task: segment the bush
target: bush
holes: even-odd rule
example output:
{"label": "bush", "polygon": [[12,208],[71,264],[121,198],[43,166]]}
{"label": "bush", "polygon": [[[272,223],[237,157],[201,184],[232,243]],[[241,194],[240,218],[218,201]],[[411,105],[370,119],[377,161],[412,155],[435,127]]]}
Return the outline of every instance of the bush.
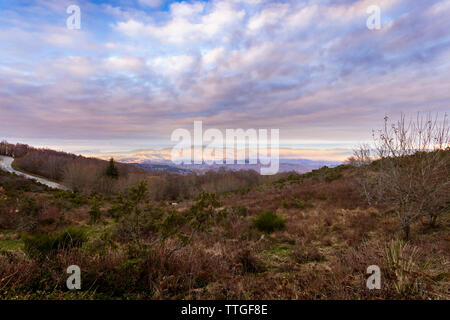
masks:
{"label": "bush", "polygon": [[219,220],[224,217],[224,212],[219,213],[217,212],[221,210],[216,210],[221,206],[221,202],[219,201],[218,197],[215,193],[211,193],[203,191],[197,196],[195,203],[189,208],[190,223],[191,227],[197,230],[205,231],[212,225]]}
{"label": "bush", "polygon": [[90,222],[94,224],[99,221],[100,217],[101,219],[102,212],[100,207],[100,203],[98,199],[96,198],[94,198],[92,202],[91,208],[88,213],[89,213],[90,218]]}
{"label": "bush", "polygon": [[58,234],[56,238],[56,248],[61,249],[66,249],[77,248],[82,247],[83,243],[87,241],[87,235],[85,230],[84,229],[76,228],[70,228],[68,229],[63,231]]}
{"label": "bush", "polygon": [[263,263],[254,255],[250,249],[246,248],[247,249],[240,250],[235,257],[236,261],[241,268],[244,273],[256,273],[263,272],[265,269]]}
{"label": "bush", "polygon": [[247,216],[248,212],[248,208],[246,206],[242,205],[234,205],[231,210],[232,214],[243,217]]}
{"label": "bush", "polygon": [[42,210],[42,205],[37,202],[36,199],[22,196],[19,212],[17,216],[17,229],[21,231],[30,232],[34,231],[38,224],[38,217]]}
{"label": "bush", "polygon": [[309,248],[296,250],[292,253],[292,255],[296,262],[302,264],[310,262],[318,262],[325,261],[326,259],[324,255],[316,248],[312,247],[313,248]]}
{"label": "bush", "polygon": [[401,240],[392,240],[385,248],[385,256],[387,268],[387,275],[389,280],[391,280],[395,289],[400,296],[405,297],[412,295],[416,295],[420,289],[420,281],[421,271],[417,261],[419,257],[419,248],[412,246],[408,243],[405,243]]}
{"label": "bush", "polygon": [[334,170],[330,170],[325,176],[325,181],[327,182],[331,182],[338,179],[342,177],[342,173],[338,171]]}
{"label": "bush", "polygon": [[302,209],[313,206],[310,204],[293,197],[290,198],[292,199],[286,200],[286,199],[282,201],[282,207],[287,209],[292,208]]}
{"label": "bush", "polygon": [[342,177],[342,172],[351,167],[348,165],[342,165],[332,168],[327,167],[329,166],[324,166],[319,169],[313,170],[312,171],[305,174],[304,173],[304,177],[308,178],[312,178],[319,181],[331,182],[338,179]]}
{"label": "bush", "polygon": [[30,235],[23,235],[24,247],[25,252],[31,257],[40,257],[47,256],[54,253],[59,250],[67,250],[81,247],[87,240],[86,230],[74,228],[70,228],[57,234],[41,233]]}
{"label": "bush", "polygon": [[54,199],[58,205],[59,206],[68,210],[74,207],[78,208],[89,203],[87,198],[81,193],[77,192],[73,192],[61,190],[53,196]]}
{"label": "bush", "polygon": [[258,230],[269,233],[273,232],[276,230],[283,229],[285,226],[285,219],[281,216],[278,215],[272,211],[268,210],[270,211],[265,211],[262,213],[255,219],[254,224]]}

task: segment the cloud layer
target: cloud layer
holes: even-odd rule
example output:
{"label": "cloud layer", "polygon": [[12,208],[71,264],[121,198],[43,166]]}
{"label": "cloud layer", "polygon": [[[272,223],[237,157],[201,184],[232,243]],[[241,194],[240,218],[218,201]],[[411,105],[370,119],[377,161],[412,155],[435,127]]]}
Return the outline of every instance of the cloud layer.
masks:
{"label": "cloud layer", "polygon": [[81,30],[67,30],[66,25],[68,1],[38,1],[24,3],[17,1],[2,3],[0,9],[0,137],[29,141],[59,139],[70,141],[88,140],[90,149],[105,145],[101,141],[115,141],[131,150],[142,146],[142,141],[166,146],[174,128],[192,128],[193,120],[202,120],[205,126],[217,128],[279,128],[284,147],[312,146],[320,150],[332,144],[338,147],[370,138],[370,129],[378,127],[385,114],[414,113],[418,111],[448,111],[450,98],[450,1],[377,0],[381,10],[382,30],[370,30],[366,27],[367,9],[374,2],[366,0],[316,1],[223,0],[178,2],[149,0],[98,2],[79,1],[81,12]]}

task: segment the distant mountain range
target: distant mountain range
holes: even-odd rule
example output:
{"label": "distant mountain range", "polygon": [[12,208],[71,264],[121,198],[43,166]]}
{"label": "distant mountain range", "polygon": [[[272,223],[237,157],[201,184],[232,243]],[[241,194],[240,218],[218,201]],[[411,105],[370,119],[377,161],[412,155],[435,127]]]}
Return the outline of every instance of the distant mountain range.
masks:
{"label": "distant mountain range", "polygon": [[[182,174],[187,174],[195,172],[200,173],[210,170],[216,170],[223,168],[234,171],[239,170],[254,170],[259,172],[261,165],[259,164],[249,164],[248,161],[244,164],[219,164],[209,165],[205,163],[201,164],[177,165],[172,164],[170,161],[158,161],[160,162],[145,160],[144,161],[134,162],[126,162],[142,168],[159,171],[165,171]],[[279,172],[289,172],[294,171],[300,173],[305,173],[324,166],[333,167],[337,166],[343,162],[335,161],[319,161],[304,159],[280,159]]]}
{"label": "distant mountain range", "polygon": [[[159,150],[136,150],[131,152],[98,154],[97,157],[107,160],[112,156],[116,161],[135,165],[135,166],[151,170],[164,170],[175,173],[186,174],[194,172],[204,172],[210,170],[217,170],[223,167],[230,170],[248,170],[252,169],[259,172],[261,164],[249,164],[247,159],[247,164],[219,164],[209,165],[205,163],[201,164],[175,165],[171,160],[171,148]],[[317,157],[316,151],[308,153],[308,150],[280,149],[280,159],[279,172],[283,172],[294,171],[299,173],[303,173],[326,166],[330,167],[334,167],[342,163],[342,161],[324,160],[313,160],[300,157],[296,158],[296,152],[304,152],[305,155],[310,154]],[[347,156],[348,150],[333,150],[331,151],[319,151],[324,157],[336,155],[341,159]]]}

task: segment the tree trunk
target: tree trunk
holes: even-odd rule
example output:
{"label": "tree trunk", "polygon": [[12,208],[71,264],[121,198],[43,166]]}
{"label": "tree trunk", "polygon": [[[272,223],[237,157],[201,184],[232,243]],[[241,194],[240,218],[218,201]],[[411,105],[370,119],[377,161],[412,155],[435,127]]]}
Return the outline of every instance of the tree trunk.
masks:
{"label": "tree trunk", "polygon": [[408,224],[403,227],[404,236],[404,240],[407,241],[409,240],[410,234],[410,225]]}

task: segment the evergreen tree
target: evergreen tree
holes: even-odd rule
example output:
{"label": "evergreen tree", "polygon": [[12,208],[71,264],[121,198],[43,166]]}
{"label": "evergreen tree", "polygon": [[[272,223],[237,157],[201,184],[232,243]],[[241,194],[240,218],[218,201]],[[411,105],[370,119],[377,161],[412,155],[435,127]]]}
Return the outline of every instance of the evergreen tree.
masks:
{"label": "evergreen tree", "polygon": [[90,217],[90,222],[94,224],[99,220],[102,214],[101,208],[101,204],[99,200],[95,197],[92,201],[91,208],[88,213],[89,213]]}
{"label": "evergreen tree", "polygon": [[112,157],[109,161],[109,164],[106,170],[106,175],[109,177],[116,179],[119,177],[119,173],[117,168],[116,166],[113,158]]}

